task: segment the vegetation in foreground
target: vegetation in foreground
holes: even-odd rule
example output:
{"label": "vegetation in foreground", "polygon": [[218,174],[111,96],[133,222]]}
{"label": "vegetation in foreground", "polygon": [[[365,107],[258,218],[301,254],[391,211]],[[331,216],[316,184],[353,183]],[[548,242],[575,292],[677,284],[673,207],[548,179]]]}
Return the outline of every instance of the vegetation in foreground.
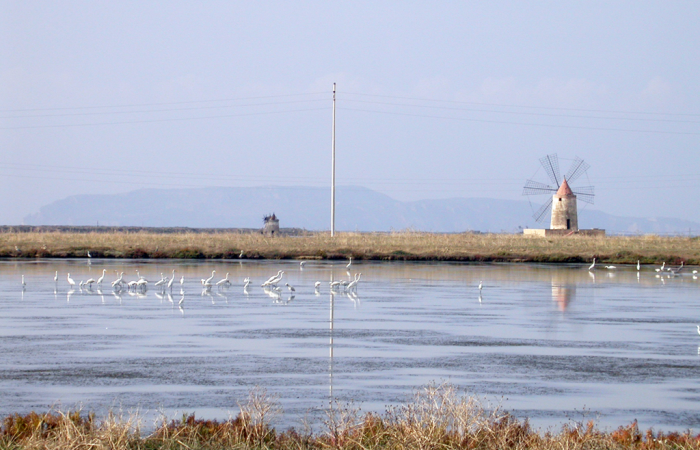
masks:
{"label": "vegetation in foreground", "polygon": [[601,263],[636,263],[638,259],[643,264],[679,264],[683,260],[687,266],[700,264],[700,237],[663,237],[655,235],[628,237],[588,237],[584,236],[544,237],[504,234],[440,234],[404,231],[392,233],[338,233],[332,239],[328,233],[302,233],[298,235],[269,237],[250,232],[207,232],[157,233],[148,231],[128,232],[15,232],[0,232],[0,258],[84,258],[89,250],[93,257],[114,258],[234,259],[238,259],[242,251],[247,259],[343,259],[351,256],[358,260],[404,260],[526,262],[590,262],[594,256]]}
{"label": "vegetation in foreground", "polygon": [[79,412],[51,412],[44,414],[12,415],[5,418],[0,431],[0,448],[7,449],[286,449],[557,449],[700,449],[700,436],[686,433],[640,432],[635,422],[611,432],[598,430],[593,421],[586,424],[577,423],[564,425],[559,432],[541,432],[531,429],[527,420],[521,421],[498,408],[487,408],[482,401],[474,397],[457,395],[451,385],[432,385],[416,392],[415,398],[411,403],[387,410],[383,415],[369,413],[363,414],[354,409],[335,407],[328,410],[322,431],[313,433],[308,426],[304,431],[289,430],[278,432],[270,426],[270,420],[279,410],[278,404],[262,389],[253,389],[237,417],[224,421],[200,420],[193,415],[185,415],[179,420],[168,421],[164,419],[149,433],[143,433],[139,418],[135,416],[124,417],[112,414],[98,422],[93,415],[84,415]]}

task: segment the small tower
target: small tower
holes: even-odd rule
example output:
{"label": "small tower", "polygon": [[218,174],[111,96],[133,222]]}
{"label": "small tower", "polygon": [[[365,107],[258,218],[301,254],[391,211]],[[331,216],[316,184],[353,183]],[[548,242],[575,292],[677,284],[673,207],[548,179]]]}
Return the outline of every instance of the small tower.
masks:
{"label": "small tower", "polygon": [[274,236],[279,233],[280,228],[279,227],[279,220],[274,213],[264,217],[264,226],[262,232],[265,235],[270,236]]}
{"label": "small tower", "polygon": [[570,188],[565,177],[557,192],[553,195],[551,221],[550,229],[556,229],[578,231],[577,206],[577,202],[576,197]]}

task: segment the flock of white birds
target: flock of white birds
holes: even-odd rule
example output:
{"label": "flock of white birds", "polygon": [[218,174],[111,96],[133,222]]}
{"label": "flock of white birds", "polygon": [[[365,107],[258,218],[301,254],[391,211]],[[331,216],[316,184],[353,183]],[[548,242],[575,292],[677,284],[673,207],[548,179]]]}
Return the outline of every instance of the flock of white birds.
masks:
{"label": "flock of white birds", "polygon": [[[145,292],[150,282],[136,270],[137,279],[129,281],[124,281],[124,272],[118,272],[118,277],[110,283],[114,291]],[[338,280],[329,282],[330,293],[336,293],[340,292],[356,296],[357,287],[361,279],[362,273],[357,273],[348,280]],[[225,277],[215,282],[214,281],[216,271],[214,269],[207,279],[202,278],[200,282],[204,292],[209,292],[213,287],[222,288],[231,286],[230,273],[226,273]],[[283,289],[277,285],[283,280],[285,272],[279,269],[278,273],[269,278],[260,285],[265,291],[273,295],[280,293]],[[171,291],[176,280],[175,269],[173,269],[170,277],[161,274],[161,278],[152,284],[163,292],[167,290]],[[670,277],[678,276],[685,266],[683,260],[678,268],[667,267],[665,262],[659,267],[654,269],[658,277],[665,275]],[[78,288],[91,290],[94,284],[101,289],[107,270],[103,269],[101,276],[97,279],[91,278],[78,282]],[[179,302],[180,306],[184,301],[184,293],[183,289],[185,281],[183,274],[178,281],[183,296]],[[250,277],[246,277],[243,281],[243,287],[244,293],[248,293],[248,288],[251,283]],[[67,273],[66,279],[71,289],[75,289],[76,283],[71,277],[70,273]],[[286,287],[292,296],[296,293],[295,287],[285,282]],[[478,283],[479,301],[483,300],[481,294],[483,287],[483,280]],[[314,283],[315,293],[319,293],[322,285],[320,281]],[[596,268],[596,257],[588,269],[592,273]],[[604,265],[605,270],[617,270],[615,265]],[[352,262],[350,257],[346,268],[349,276]],[[26,286],[25,276],[22,275],[21,283],[24,290]],[[636,267],[638,276],[641,269],[640,261],[637,261]],[[698,270],[692,270],[693,279],[697,279]],[[57,270],[53,279],[57,285],[59,277]],[[299,268],[303,271],[306,261],[301,261]],[[697,329],[700,335],[700,324]]]}
{"label": "flock of white birds", "polygon": [[[173,286],[179,285],[180,293],[184,295],[185,276],[183,275],[177,278],[175,268],[169,276],[165,276],[162,272],[159,280],[154,282],[149,280],[135,269],[136,278],[129,281],[125,280],[123,272],[116,271],[116,279],[111,282],[111,289],[117,293],[123,292],[146,293],[150,284],[163,293],[167,291],[172,292]],[[350,272],[352,265],[352,257],[345,266],[350,279],[329,282],[330,293],[337,293],[356,294],[358,285],[361,279],[362,273],[356,273],[353,277]],[[77,289],[90,291],[94,286],[101,290],[108,270],[103,268],[101,277],[96,279],[92,278],[77,282],[67,273],[66,280],[71,290]],[[223,289],[233,285],[229,272],[223,279],[214,282],[216,273],[214,269],[209,277],[200,279],[200,283],[204,293],[209,292],[212,288]],[[280,269],[277,274],[273,275],[260,285],[269,293],[278,293],[283,290],[279,285],[283,279],[285,272]],[[248,294],[248,288],[251,283],[250,277],[246,277],[243,281],[243,287],[244,293]],[[286,288],[293,296],[296,292],[296,288],[288,283],[285,283]],[[320,293],[322,283],[318,280],[314,285],[315,293]],[[57,286],[59,281],[59,274],[56,270],[53,283]],[[26,288],[26,277],[22,274],[22,288]],[[299,270],[304,270],[305,261],[301,261]],[[184,296],[180,303],[184,302]],[[88,253],[88,258],[92,257]]]}

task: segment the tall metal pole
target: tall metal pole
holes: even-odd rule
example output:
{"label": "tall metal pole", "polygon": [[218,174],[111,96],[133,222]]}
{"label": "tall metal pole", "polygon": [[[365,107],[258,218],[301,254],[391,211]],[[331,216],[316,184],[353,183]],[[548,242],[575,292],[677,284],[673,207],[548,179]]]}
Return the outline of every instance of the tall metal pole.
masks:
{"label": "tall metal pole", "polygon": [[336,100],[336,82],[333,85],[333,97],[332,120],[332,169],[331,192],[331,237],[333,237],[335,233],[335,122]]}

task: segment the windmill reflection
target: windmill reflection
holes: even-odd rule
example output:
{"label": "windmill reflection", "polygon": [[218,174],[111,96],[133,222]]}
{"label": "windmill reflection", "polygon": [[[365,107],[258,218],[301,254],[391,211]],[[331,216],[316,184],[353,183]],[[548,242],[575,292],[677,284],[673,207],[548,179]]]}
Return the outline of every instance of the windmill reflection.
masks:
{"label": "windmill reflection", "polygon": [[574,278],[571,277],[575,275],[564,272],[556,271],[553,275],[551,280],[552,292],[552,300],[561,312],[565,312],[571,303],[575,299],[576,293],[576,286]]}

